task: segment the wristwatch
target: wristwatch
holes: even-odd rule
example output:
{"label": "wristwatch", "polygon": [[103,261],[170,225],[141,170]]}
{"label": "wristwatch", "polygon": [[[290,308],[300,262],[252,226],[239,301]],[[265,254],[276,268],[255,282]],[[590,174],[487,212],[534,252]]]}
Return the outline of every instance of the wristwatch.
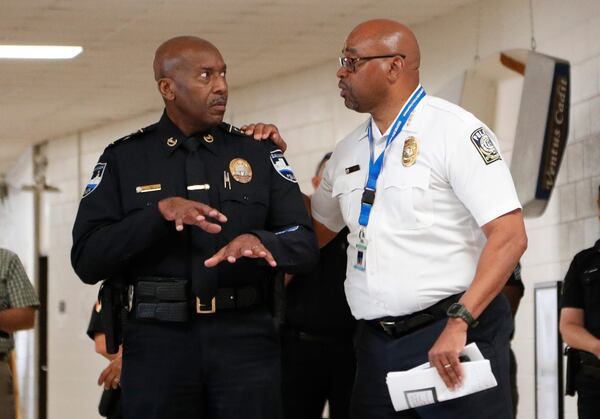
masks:
{"label": "wristwatch", "polygon": [[446,313],[448,317],[453,318],[460,318],[466,322],[469,328],[474,328],[480,323],[474,319],[472,315],[464,305],[460,303],[454,303],[449,306]]}

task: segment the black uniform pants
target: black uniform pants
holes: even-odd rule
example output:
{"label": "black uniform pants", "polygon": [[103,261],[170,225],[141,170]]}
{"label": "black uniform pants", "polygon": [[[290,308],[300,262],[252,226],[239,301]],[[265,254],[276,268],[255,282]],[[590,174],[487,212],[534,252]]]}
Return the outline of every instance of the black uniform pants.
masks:
{"label": "black uniform pants", "polygon": [[294,331],[288,331],[283,334],[282,341],[282,371],[284,419],[321,419],[325,401],[329,401],[330,419],[348,419],[350,403],[356,364],[352,336],[345,339],[333,341],[321,341],[304,337]]}
{"label": "black uniform pants", "polygon": [[589,376],[580,371],[576,376],[575,381],[575,388],[577,392],[578,402],[578,415],[579,419],[596,419],[600,418],[600,381],[598,378]]}
{"label": "black uniform pants", "polygon": [[447,319],[440,320],[405,336],[394,338],[381,331],[375,329],[364,322],[360,322],[357,338],[357,370],[351,408],[352,419],[396,419],[400,418],[455,419],[512,419],[511,390],[509,380],[509,339],[513,326],[508,300],[500,293],[479,318],[479,326],[468,331],[468,343],[475,342],[485,358],[490,360],[492,370],[498,383],[497,387],[463,397],[414,409],[398,412],[394,410],[386,383],[387,372],[408,370],[427,361],[429,351],[445,326]]}
{"label": "black uniform pants", "polygon": [[130,320],[125,329],[121,386],[123,394],[122,404],[123,416],[127,419],[276,419],[281,418],[280,393],[280,344],[271,315],[265,307],[249,309],[220,311],[214,314],[198,316],[186,323],[143,323]]}

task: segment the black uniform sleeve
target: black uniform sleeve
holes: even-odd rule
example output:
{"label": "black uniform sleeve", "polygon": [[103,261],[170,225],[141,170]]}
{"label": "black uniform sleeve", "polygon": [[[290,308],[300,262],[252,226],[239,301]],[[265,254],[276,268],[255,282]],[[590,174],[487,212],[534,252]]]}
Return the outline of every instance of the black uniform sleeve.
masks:
{"label": "black uniform sleeve", "polygon": [[119,274],[129,259],[141,252],[169,233],[169,225],[159,212],[157,203],[131,212],[127,214],[123,213],[119,183],[119,173],[115,157],[108,148],[98,161],[106,164],[101,180],[95,189],[82,198],[73,229],[73,246],[71,252],[71,262],[76,273],[85,283],[92,284]]}
{"label": "black uniform sleeve", "polygon": [[96,333],[104,333],[104,331],[101,320],[101,317],[94,307],[86,333],[91,339],[94,339]]}
{"label": "black uniform sleeve", "polygon": [[297,183],[283,176],[271,166],[271,184],[268,223],[267,230],[255,230],[250,232],[258,237],[266,248],[271,252],[279,267],[286,272],[294,274],[307,273],[315,267],[318,261],[319,253],[318,247],[310,219],[303,202],[302,195]]}
{"label": "black uniform sleeve", "polygon": [[584,309],[584,296],[581,282],[579,279],[581,272],[581,268],[579,262],[580,258],[578,254],[573,260],[565,277],[565,278],[562,290],[561,303],[561,308],[567,307]]}

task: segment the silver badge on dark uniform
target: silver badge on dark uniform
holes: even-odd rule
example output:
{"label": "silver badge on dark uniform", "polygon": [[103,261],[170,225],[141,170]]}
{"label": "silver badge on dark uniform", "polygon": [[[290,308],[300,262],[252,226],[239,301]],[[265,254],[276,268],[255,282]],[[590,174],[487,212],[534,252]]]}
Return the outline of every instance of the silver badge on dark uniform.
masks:
{"label": "silver badge on dark uniform", "polygon": [[470,138],[472,142],[486,164],[486,166],[496,161],[501,159],[500,155],[495,146],[493,142],[490,138],[486,132],[483,127],[477,129],[471,134]]}

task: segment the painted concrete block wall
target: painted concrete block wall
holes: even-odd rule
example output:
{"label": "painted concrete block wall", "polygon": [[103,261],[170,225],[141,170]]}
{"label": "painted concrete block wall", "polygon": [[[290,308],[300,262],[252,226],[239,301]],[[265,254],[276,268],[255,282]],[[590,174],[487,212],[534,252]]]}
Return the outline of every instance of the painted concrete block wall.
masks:
{"label": "painted concrete block wall", "polygon": [[[600,179],[600,42],[600,2],[593,0],[533,0],[538,51],[571,60],[573,78],[571,133],[557,187],[544,216],[527,222],[529,249],[523,260],[523,275],[527,291],[517,318],[517,331],[514,342],[520,368],[518,378],[521,395],[520,418],[534,418],[533,289],[535,283],[562,279],[572,256],[600,236],[600,224],[595,217],[594,199]],[[70,233],[80,194],[94,164],[107,143],[157,119],[157,113],[50,142],[48,149],[49,165],[48,181],[62,192],[48,197],[50,281],[49,301],[50,347],[49,419],[96,418],[95,408],[100,392],[93,384],[105,362],[93,353],[92,343],[83,335],[97,289],[80,284],[70,267],[68,253],[71,243]],[[297,174],[302,190],[311,192],[310,180],[316,164],[323,154],[367,116],[347,111],[338,95],[335,60],[332,56],[332,62],[231,92],[228,120],[238,125],[259,120],[277,123],[289,144],[288,157]],[[473,62],[479,35],[479,54],[484,57],[505,49],[528,48],[530,39],[528,6],[526,0],[487,0],[478,5],[463,8],[415,28],[421,43],[423,83],[429,92],[435,92],[466,69]],[[0,223],[0,232],[13,232],[16,214],[26,214],[29,203],[12,201],[18,209]],[[509,131],[500,139],[505,156],[512,146]],[[574,399],[568,398],[566,418],[575,418]],[[65,301],[66,313],[58,313],[60,301]],[[382,11],[382,15],[395,16],[388,11]]]}

